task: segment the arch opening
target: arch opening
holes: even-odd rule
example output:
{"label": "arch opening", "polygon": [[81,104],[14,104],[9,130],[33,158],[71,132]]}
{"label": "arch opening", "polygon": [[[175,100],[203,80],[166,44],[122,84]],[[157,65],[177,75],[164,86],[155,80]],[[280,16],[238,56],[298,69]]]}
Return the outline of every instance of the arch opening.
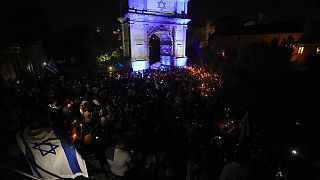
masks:
{"label": "arch opening", "polygon": [[[153,63],[159,62],[164,65],[172,65],[172,35],[167,31],[156,31],[150,36],[149,43],[149,48],[150,46],[149,52],[150,64],[155,64]],[[156,42],[154,40],[160,40]]]}
{"label": "arch opening", "polygon": [[160,40],[158,36],[154,34],[149,38],[149,64],[151,65],[155,63],[160,61]]}

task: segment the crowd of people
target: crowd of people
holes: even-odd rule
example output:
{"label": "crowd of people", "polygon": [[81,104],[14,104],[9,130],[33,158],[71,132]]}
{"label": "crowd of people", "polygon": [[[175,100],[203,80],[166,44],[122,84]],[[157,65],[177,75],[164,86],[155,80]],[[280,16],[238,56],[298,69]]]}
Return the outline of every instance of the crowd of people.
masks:
{"label": "crowd of people", "polygon": [[[97,172],[104,172],[109,179],[182,180],[198,180],[215,179],[219,180],[238,179],[256,179],[263,180],[299,178],[299,173],[293,172],[281,168],[283,149],[269,132],[264,131],[252,133],[245,139],[239,140],[239,126],[240,119],[230,120],[228,109],[216,93],[224,82],[219,75],[207,72],[200,68],[189,67],[166,70],[151,70],[133,73],[124,72],[108,72],[94,77],[84,76],[78,79],[71,79],[63,76],[42,78],[36,82],[23,85],[19,82],[15,82],[10,86],[8,94],[15,99],[6,100],[8,109],[14,106],[21,113],[8,113],[8,117],[15,114],[19,122],[10,121],[13,125],[20,128],[30,124],[33,108],[43,105],[49,111],[47,124],[61,131],[73,141],[78,150],[87,162],[90,178]],[[307,168],[303,173],[312,173],[313,168]],[[231,124],[233,128],[226,128]]]}

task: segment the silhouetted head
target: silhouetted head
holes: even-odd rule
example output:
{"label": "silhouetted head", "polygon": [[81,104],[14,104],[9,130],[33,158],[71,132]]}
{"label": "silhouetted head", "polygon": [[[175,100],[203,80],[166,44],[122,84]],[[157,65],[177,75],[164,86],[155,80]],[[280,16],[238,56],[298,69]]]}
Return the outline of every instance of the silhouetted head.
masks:
{"label": "silhouetted head", "polygon": [[36,129],[42,127],[46,127],[50,126],[50,117],[49,112],[46,106],[42,105],[35,104],[37,105],[33,105],[32,108],[30,115],[30,125],[32,129]]}
{"label": "silhouetted head", "polygon": [[245,163],[249,160],[250,156],[250,154],[248,146],[244,144],[238,144],[235,150],[234,155],[234,160],[237,162],[241,163]]}
{"label": "silhouetted head", "polygon": [[119,137],[117,140],[116,144],[116,148],[123,149],[125,148],[127,144],[126,140],[122,137]]}

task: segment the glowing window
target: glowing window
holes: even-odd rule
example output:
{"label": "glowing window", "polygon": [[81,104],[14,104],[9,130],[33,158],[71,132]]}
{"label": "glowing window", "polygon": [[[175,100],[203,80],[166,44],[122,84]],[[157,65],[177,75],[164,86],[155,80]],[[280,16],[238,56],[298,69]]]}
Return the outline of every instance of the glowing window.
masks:
{"label": "glowing window", "polygon": [[303,54],[304,48],[305,47],[299,47],[298,54]]}
{"label": "glowing window", "polygon": [[217,52],[217,55],[223,58],[227,57],[226,56],[225,50],[221,50]]}
{"label": "glowing window", "polygon": [[317,49],[316,53],[319,54],[320,54],[320,47],[317,47]]}
{"label": "glowing window", "polygon": [[96,32],[99,33],[101,32],[101,28],[100,27],[96,27]]}

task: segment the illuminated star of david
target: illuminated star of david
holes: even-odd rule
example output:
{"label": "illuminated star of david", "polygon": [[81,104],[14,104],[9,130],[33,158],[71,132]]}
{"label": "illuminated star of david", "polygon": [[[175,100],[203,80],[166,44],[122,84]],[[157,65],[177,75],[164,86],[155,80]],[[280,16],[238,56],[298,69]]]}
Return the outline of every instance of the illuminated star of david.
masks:
{"label": "illuminated star of david", "polygon": [[58,145],[53,144],[47,140],[45,140],[40,143],[35,143],[35,144],[32,148],[40,151],[40,152],[42,156],[43,157],[49,154],[49,153],[52,154],[56,155],[56,153],[55,149],[59,147]]}
{"label": "illuminated star of david", "polygon": [[160,8],[162,12],[165,8],[166,9],[165,5],[166,7],[166,3],[164,2],[162,1],[164,0],[160,0],[159,2],[158,0],[158,8]]}

